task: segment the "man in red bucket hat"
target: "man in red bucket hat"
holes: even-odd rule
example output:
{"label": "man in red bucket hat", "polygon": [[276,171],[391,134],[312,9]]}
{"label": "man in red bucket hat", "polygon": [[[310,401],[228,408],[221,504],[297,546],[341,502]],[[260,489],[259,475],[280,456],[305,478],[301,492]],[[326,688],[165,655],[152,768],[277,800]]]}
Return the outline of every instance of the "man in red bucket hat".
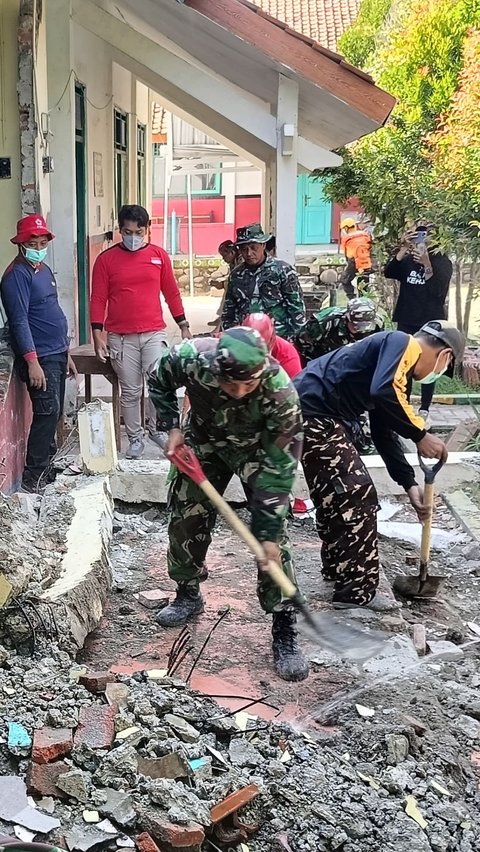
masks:
{"label": "man in red bucket hat", "polygon": [[32,405],[33,416],[28,440],[26,460],[22,483],[25,490],[36,491],[52,479],[51,462],[56,450],[55,436],[57,424],[62,412],[67,369],[75,373],[75,368],[68,354],[69,342],[67,320],[59,304],[55,276],[45,261],[49,243],[54,237],[41,214],[31,214],[18,221],[16,234],[10,241],[18,247],[18,254],[5,271],[0,282],[1,299],[8,319],[10,338],[20,376],[26,382]]}

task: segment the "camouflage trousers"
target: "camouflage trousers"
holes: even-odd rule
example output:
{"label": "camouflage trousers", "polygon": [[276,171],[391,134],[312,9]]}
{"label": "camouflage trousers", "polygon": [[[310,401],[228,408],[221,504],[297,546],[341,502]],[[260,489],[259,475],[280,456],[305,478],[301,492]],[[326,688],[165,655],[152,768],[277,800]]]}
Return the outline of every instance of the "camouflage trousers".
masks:
{"label": "camouflage trousers", "polygon": [[304,424],[304,446],[302,463],[311,498],[316,510],[316,526],[321,542],[322,574],[324,578],[335,582],[333,601],[348,602],[363,605],[367,604],[373,599],[379,580],[379,564],[376,515],[378,508],[377,494],[369,473],[342,423],[329,418],[308,418]]}
{"label": "camouflage trousers", "polygon": [[[174,469],[168,497],[169,519],[169,544],[167,559],[169,576],[179,585],[196,586],[208,576],[205,561],[217,515],[216,510],[202,490],[185,475]],[[202,444],[201,455],[196,451],[206,476],[218,491],[223,495],[234,473],[240,477],[250,509],[252,500],[252,489],[249,484],[258,472],[258,465],[250,460],[242,465],[231,466],[208,445]],[[284,599],[281,592],[265,573],[259,572],[257,578],[257,595],[263,610],[268,613],[281,608]],[[281,564],[285,573],[295,583],[295,576],[291,551],[287,533],[287,523],[285,518],[282,527],[282,534],[278,542],[281,553]]]}

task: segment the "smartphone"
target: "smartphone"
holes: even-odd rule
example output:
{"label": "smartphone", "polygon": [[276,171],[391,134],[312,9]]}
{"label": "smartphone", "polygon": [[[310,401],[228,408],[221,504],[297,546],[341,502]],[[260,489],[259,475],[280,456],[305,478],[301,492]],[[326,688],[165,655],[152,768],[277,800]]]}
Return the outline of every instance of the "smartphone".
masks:
{"label": "smartphone", "polygon": [[421,230],[416,230],[412,237],[412,242],[417,245],[425,243],[425,242],[427,235],[427,231],[424,229],[419,229]]}

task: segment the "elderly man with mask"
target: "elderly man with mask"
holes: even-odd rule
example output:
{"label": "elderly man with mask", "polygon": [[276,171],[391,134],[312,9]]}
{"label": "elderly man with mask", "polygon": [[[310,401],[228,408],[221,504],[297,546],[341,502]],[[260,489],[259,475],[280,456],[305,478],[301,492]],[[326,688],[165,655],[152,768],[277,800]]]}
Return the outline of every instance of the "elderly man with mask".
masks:
{"label": "elderly man with mask", "polygon": [[242,324],[247,315],[262,312],[272,317],[276,332],[281,338],[291,339],[305,322],[305,307],[302,292],[295,269],[283,261],[268,255],[266,247],[272,236],[264,233],[259,224],[237,229],[236,243],[243,260],[231,273],[222,316],[222,325],[224,329]]}
{"label": "elderly man with mask", "polygon": [[144,437],[141,418],[141,399],[144,377],[148,369],[160,356],[166,345],[165,322],[159,295],[163,295],[173,317],[181,330],[182,339],[191,337],[179,290],[167,251],[148,242],[149,214],[142,206],[128,205],[120,210],[118,220],[122,241],[109,248],[98,257],[93,268],[90,314],[95,350],[98,358],[104,362],[108,356],[120,382],[122,413],[129,442],[126,458],[139,459],[144,452]]}

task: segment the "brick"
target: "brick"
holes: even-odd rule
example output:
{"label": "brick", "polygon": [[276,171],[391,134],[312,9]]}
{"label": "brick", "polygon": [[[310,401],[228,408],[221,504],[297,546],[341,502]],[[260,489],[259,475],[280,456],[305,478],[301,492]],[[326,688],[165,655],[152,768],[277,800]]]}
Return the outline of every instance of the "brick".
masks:
{"label": "brick", "polygon": [[116,705],[94,705],[87,707],[82,707],[80,712],[79,725],[75,733],[74,740],[75,748],[84,744],[92,749],[107,749],[111,747],[115,733],[114,722],[118,709]]}
{"label": "brick", "polygon": [[158,589],[143,591],[138,594],[138,600],[141,605],[149,609],[156,609],[168,605],[169,599],[164,590]]}
{"label": "brick", "polygon": [[251,784],[229,795],[220,803],[214,806],[210,812],[212,823],[216,824],[248,803],[259,794],[260,790],[255,784]]}
{"label": "brick", "polygon": [[31,763],[27,771],[26,780],[27,788],[29,793],[34,793],[43,797],[53,796],[59,798],[66,798],[66,794],[56,786],[56,782],[61,775],[71,771],[71,766],[62,761],[58,761],[53,763],[43,764]]}
{"label": "brick", "polygon": [[[185,852],[201,852],[201,848],[205,837],[205,833],[201,825],[193,822],[183,825],[177,825],[169,822],[167,816],[162,817],[157,814],[159,813],[145,812],[141,816],[141,827],[144,829],[144,833],[148,833],[153,840],[159,844],[162,852],[175,852],[175,850],[185,850]],[[148,850],[148,852],[153,852],[153,850]]]}
{"label": "brick", "polygon": [[148,832],[143,832],[137,836],[135,843],[137,848],[140,852],[160,852],[159,848]]}
{"label": "brick", "polygon": [[478,752],[472,752],[470,759],[472,765],[478,769],[480,769],[480,752],[476,751]]}
{"label": "brick", "polygon": [[418,655],[422,657],[426,655],[426,630],[424,625],[419,623],[413,624],[413,642]]}
{"label": "brick", "polygon": [[72,730],[64,728],[57,728],[45,727],[35,731],[33,739],[32,758],[33,762],[40,764],[45,764],[50,763],[65,755],[70,753],[73,747]]}
{"label": "brick", "polygon": [[108,671],[96,671],[83,674],[79,677],[79,683],[83,685],[88,691],[94,694],[104,693],[106,689],[107,684],[115,682],[115,675]]}

